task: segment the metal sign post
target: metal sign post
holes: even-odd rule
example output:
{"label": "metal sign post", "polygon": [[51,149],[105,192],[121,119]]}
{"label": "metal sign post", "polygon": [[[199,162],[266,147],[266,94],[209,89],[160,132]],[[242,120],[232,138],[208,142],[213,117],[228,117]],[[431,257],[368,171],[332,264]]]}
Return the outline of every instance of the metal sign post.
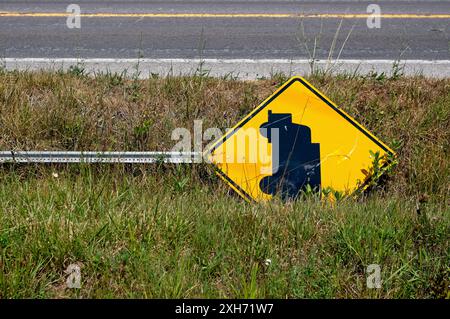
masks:
{"label": "metal sign post", "polygon": [[70,151],[2,151],[0,154],[0,163],[156,163],[160,162],[165,163],[173,163],[177,164],[184,163],[193,163],[200,162],[202,154],[198,152],[102,152],[88,151],[84,152]]}

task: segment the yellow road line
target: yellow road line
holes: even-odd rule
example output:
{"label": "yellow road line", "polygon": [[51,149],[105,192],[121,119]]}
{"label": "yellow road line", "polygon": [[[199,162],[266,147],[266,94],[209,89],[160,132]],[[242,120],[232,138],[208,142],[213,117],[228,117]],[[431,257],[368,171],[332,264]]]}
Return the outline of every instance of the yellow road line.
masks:
{"label": "yellow road line", "polygon": [[[97,18],[330,18],[353,19],[365,19],[369,17],[376,17],[376,15],[366,14],[297,14],[282,14],[260,13],[247,13],[249,14],[239,13],[82,13],[80,17]],[[450,14],[382,14],[378,17],[386,19],[450,19]],[[70,15],[69,13],[61,12],[0,12],[0,17],[66,17]]]}

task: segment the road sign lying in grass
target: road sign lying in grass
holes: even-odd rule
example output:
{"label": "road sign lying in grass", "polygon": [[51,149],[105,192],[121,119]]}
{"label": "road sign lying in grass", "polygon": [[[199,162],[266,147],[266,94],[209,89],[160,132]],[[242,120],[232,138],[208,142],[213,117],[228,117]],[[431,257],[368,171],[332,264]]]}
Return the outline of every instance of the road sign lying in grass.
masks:
{"label": "road sign lying in grass", "polygon": [[293,199],[303,192],[314,192],[351,194],[356,190],[367,185],[367,181],[375,174],[375,170],[388,164],[387,158],[394,156],[393,151],[301,77],[293,77],[216,142],[207,152],[208,159],[216,165],[218,174],[240,195],[248,200],[266,200],[278,195],[285,199]]}
{"label": "road sign lying in grass", "polygon": [[293,77],[221,138],[204,154],[200,152],[117,152],[31,151],[0,151],[0,162],[33,163],[194,163],[201,162],[203,156],[216,165],[218,174],[239,194],[247,200],[267,200],[279,195],[284,199],[293,199],[303,192],[317,192],[321,194],[347,195],[366,186],[368,181],[378,178],[395,153],[301,77]]}

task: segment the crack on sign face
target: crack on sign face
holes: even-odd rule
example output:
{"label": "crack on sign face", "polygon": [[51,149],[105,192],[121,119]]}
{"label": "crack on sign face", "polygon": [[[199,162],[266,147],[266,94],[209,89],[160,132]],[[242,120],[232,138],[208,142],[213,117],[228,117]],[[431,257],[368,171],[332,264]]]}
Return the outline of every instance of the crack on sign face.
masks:
{"label": "crack on sign face", "polygon": [[346,154],[339,154],[343,151],[340,149],[338,149],[333,152],[334,153],[328,154],[321,160],[321,162],[322,164],[326,162],[329,159],[333,157],[339,157],[343,158],[336,164],[339,164],[343,162],[343,161],[350,160],[354,152],[358,146],[359,142],[358,138],[356,138],[355,142],[351,150]]}
{"label": "crack on sign face", "polygon": [[339,164],[346,160],[350,160],[352,155],[356,149],[358,145],[358,138],[356,138],[355,142],[352,148],[347,154],[342,155],[341,154],[342,158],[338,163]]}

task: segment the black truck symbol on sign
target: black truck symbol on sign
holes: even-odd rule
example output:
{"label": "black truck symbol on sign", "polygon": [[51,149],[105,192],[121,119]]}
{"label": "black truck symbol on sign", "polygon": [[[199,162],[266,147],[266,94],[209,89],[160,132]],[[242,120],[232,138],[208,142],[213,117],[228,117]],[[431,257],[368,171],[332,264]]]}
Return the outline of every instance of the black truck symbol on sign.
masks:
{"label": "black truck symbol on sign", "polygon": [[[260,187],[263,192],[270,195],[280,194],[283,199],[294,199],[309,185],[313,190],[319,191],[321,183],[320,160],[320,143],[311,143],[311,129],[306,126],[292,123],[292,114],[286,113],[273,113],[269,109],[268,114],[268,121],[260,126],[260,133],[267,138],[269,143],[278,143],[278,145],[272,145],[272,153],[272,175],[264,177],[260,182]],[[272,139],[273,129],[278,129],[278,138]]]}

